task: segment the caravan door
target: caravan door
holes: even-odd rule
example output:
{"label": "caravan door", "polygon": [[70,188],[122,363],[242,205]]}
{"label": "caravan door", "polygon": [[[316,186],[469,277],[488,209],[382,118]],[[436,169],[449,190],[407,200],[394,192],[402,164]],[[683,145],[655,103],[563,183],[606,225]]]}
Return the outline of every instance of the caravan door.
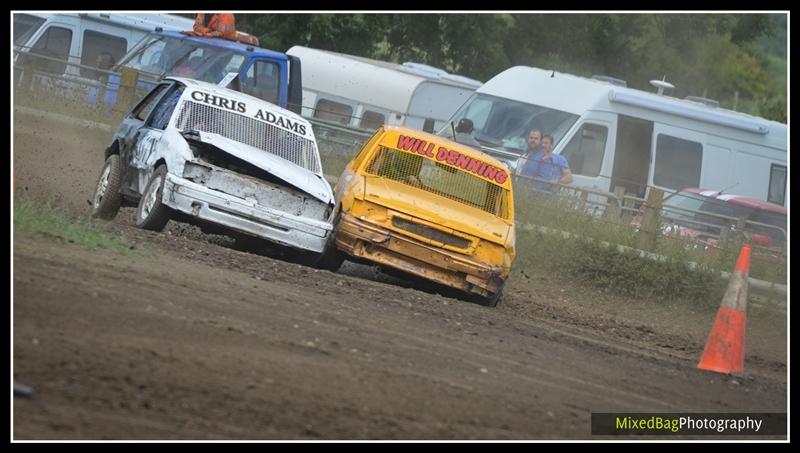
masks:
{"label": "caravan door", "polygon": [[617,187],[624,187],[625,193],[645,198],[650,173],[653,139],[653,131],[654,125],[652,121],[625,115],[617,115],[616,140],[614,146],[610,191],[614,192]]}
{"label": "caravan door", "polygon": [[691,187],[700,187],[704,149],[705,135],[700,133],[655,122],[653,133],[652,163],[648,180],[649,185],[671,192],[677,191]]}

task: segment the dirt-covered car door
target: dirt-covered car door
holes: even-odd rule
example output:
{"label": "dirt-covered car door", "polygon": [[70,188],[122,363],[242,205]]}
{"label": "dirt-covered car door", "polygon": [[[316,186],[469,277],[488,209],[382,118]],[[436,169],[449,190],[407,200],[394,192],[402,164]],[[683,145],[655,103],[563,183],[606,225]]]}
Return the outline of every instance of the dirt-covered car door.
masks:
{"label": "dirt-covered car door", "polygon": [[122,126],[120,132],[124,134],[124,143],[120,145],[121,157],[123,164],[123,190],[133,196],[141,193],[151,171],[147,163],[155,145],[161,136],[168,123],[183,89],[182,85],[175,83],[158,85],[151,93],[132,113],[126,120],[125,131]]}

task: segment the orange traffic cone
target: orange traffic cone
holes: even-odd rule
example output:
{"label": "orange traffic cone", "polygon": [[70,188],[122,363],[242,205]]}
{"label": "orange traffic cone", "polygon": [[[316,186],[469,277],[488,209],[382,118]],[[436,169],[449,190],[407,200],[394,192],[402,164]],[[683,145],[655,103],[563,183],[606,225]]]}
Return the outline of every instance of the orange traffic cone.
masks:
{"label": "orange traffic cone", "polygon": [[742,374],[744,361],[744,344],[746,317],[746,308],[748,284],[748,278],[751,250],[749,244],[744,244],[737,261],[735,270],[731,278],[703,352],[698,368],[723,373]]}

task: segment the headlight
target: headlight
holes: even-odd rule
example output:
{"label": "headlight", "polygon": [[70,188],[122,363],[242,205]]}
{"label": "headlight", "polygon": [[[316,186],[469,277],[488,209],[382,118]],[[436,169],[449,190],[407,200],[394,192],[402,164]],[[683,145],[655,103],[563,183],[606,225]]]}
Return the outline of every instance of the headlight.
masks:
{"label": "headlight", "polygon": [[360,219],[368,219],[375,222],[385,222],[388,218],[388,210],[384,207],[371,202],[355,199],[349,212],[352,215]]}

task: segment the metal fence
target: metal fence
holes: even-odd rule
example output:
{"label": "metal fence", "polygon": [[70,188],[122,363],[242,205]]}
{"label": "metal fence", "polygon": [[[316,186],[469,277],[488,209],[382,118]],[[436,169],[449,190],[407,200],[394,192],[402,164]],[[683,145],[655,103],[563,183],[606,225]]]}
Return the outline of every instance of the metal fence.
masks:
{"label": "metal fence", "polygon": [[[71,115],[76,115],[115,126],[122,115],[128,112],[136,102],[146,95],[148,87],[138,82],[138,72],[127,69],[120,73],[32,52],[24,52],[14,50],[13,83],[15,103],[23,105],[47,105],[47,111]],[[93,77],[81,76],[81,69],[89,71]],[[108,83],[112,75],[118,82]]]}

